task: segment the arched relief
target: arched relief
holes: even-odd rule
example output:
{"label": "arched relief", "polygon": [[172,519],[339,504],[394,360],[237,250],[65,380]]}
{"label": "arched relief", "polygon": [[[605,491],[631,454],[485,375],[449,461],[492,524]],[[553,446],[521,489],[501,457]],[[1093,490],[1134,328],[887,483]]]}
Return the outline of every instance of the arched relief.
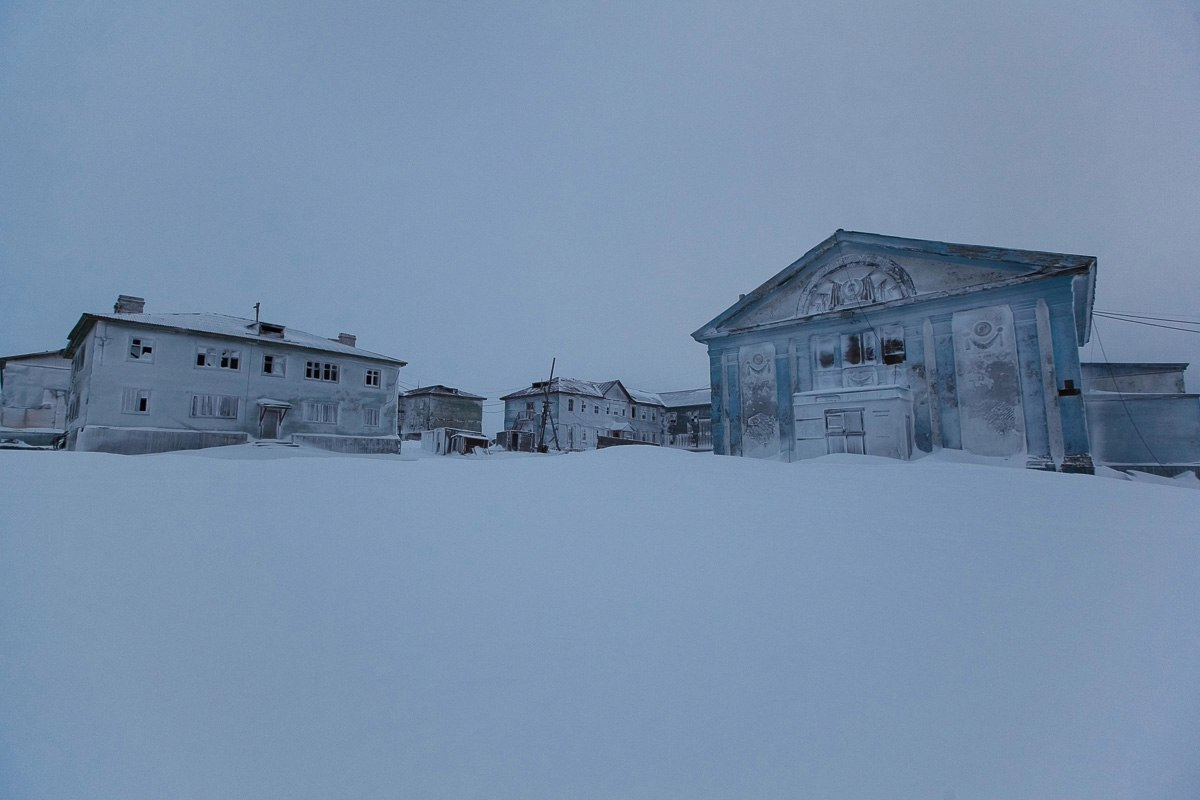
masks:
{"label": "arched relief", "polygon": [[916,295],[912,277],[899,265],[887,257],[852,255],[839,258],[814,275],[798,303],[796,316],[807,316],[845,308],[850,308],[902,299]]}

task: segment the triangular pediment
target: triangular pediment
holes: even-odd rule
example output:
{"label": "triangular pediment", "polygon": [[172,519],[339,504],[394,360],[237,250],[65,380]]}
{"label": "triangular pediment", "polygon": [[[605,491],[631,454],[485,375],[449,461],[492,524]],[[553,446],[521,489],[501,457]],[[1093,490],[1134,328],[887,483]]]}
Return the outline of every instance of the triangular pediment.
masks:
{"label": "triangular pediment", "polygon": [[1090,257],[974,246],[839,231],[747,295],[693,335],[699,342],[727,334],[850,310],[912,302],[919,299],[997,286],[1067,269],[1080,269],[1096,262]]}

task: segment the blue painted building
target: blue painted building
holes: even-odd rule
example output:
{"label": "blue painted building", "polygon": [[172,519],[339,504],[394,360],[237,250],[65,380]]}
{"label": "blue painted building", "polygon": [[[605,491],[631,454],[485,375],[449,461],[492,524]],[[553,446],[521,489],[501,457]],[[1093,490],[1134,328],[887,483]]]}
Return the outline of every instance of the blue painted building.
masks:
{"label": "blue painted building", "polygon": [[1093,471],[1083,397],[1078,348],[1088,341],[1096,271],[1095,257],[909,239],[840,230],[692,334],[710,353],[714,452],[793,461],[838,451],[905,458],[943,446],[989,456],[1024,457],[1029,468],[1082,472]]}

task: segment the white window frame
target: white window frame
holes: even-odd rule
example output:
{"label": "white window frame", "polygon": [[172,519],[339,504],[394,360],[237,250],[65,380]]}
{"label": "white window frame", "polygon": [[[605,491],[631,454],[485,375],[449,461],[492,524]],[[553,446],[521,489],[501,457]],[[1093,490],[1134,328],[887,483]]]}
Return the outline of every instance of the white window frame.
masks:
{"label": "white window frame", "polygon": [[339,407],[337,402],[311,401],[304,401],[302,407],[302,421],[320,424],[337,424]]}
{"label": "white window frame", "polygon": [[129,336],[129,346],[127,351],[126,360],[144,363],[154,363],[154,352],[155,342],[153,338],[138,336]]}
{"label": "white window frame", "polygon": [[305,373],[305,378],[309,380],[313,380],[336,383],[340,382],[340,365],[334,362],[327,362],[306,360]]}
{"label": "white window frame", "polygon": [[127,414],[138,414],[145,415],[150,413],[149,410],[150,390],[126,387],[122,391],[122,403],[121,412]]}
{"label": "white window frame", "polygon": [[364,385],[370,387],[379,388],[381,385],[381,369],[370,369],[370,368],[365,371]]}
{"label": "white window frame", "polygon": [[198,369],[222,369],[235,372],[240,370],[240,350],[233,348],[221,348],[198,345],[196,349],[196,358],[193,366]]}
{"label": "white window frame", "polygon": [[197,418],[238,419],[239,415],[240,398],[236,396],[215,394],[195,394],[192,396],[190,417]]}

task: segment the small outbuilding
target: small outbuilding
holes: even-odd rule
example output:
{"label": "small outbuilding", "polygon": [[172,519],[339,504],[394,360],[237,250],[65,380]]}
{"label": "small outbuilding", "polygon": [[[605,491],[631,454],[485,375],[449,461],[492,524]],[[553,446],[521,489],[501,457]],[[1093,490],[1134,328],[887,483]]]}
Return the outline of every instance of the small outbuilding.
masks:
{"label": "small outbuilding", "polygon": [[35,447],[49,447],[64,434],[65,428],[71,370],[71,363],[60,350],[8,356],[0,358],[0,440]]}
{"label": "small outbuilding", "polygon": [[482,433],[483,409],[484,397],[466,392],[459,389],[439,384],[406,391],[399,396],[399,423],[401,436],[407,438],[419,438],[423,432],[446,428],[478,433]]}
{"label": "small outbuilding", "polygon": [[1168,476],[1190,471],[1200,473],[1200,395],[1186,392],[1184,376],[1188,363],[1082,363],[1084,397],[1094,458],[1097,463],[1114,468],[1135,470]]}

